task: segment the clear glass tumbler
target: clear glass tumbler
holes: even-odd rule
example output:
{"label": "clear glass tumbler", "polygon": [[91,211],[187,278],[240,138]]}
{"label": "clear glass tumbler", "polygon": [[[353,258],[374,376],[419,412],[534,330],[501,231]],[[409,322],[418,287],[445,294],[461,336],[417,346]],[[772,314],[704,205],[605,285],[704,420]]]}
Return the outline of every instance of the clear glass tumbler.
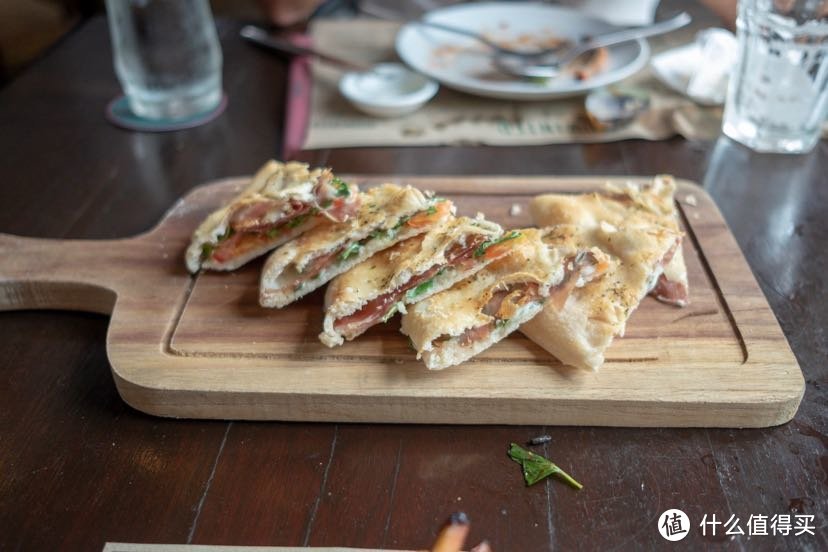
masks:
{"label": "clear glass tumbler", "polygon": [[106,0],[116,73],[132,110],[136,115],[149,119],[184,119],[216,108],[222,98],[222,56],[216,30],[208,0]]}
{"label": "clear glass tumbler", "polygon": [[723,133],[759,152],[804,153],[811,150],[819,139],[822,124],[828,114],[828,0],[739,0],[739,13],[737,21],[739,56],[730,81],[723,122]]}

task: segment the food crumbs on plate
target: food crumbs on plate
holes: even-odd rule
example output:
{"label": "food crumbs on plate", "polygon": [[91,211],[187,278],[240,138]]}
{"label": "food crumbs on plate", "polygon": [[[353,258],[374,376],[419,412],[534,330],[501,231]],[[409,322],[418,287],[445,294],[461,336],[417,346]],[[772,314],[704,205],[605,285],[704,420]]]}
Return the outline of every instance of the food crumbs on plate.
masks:
{"label": "food crumbs on plate", "polygon": [[508,452],[510,458],[521,465],[526,485],[530,486],[552,475],[557,476],[576,489],[580,490],[583,486],[577,481],[552,462],[544,457],[531,452],[511,442]]}
{"label": "food crumbs on plate", "polygon": [[685,197],[685,202],[690,205],[693,206],[697,206],[697,201],[696,197],[692,194],[687,194]]}
{"label": "food crumbs on plate", "polygon": [[514,217],[519,216],[522,212],[522,208],[519,204],[515,203],[513,203],[510,208],[509,215]]}
{"label": "food crumbs on plate", "polygon": [[551,442],[552,438],[548,435],[541,435],[528,440],[528,444],[533,446],[536,445],[541,445],[546,443]]}

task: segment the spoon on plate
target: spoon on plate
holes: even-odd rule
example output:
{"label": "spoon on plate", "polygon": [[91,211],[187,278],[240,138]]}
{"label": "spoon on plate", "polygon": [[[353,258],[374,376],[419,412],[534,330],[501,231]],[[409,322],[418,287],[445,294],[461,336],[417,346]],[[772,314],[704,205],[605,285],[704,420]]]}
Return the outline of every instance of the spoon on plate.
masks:
{"label": "spoon on plate", "polygon": [[[488,47],[492,50],[494,63],[501,71],[515,76],[534,78],[548,78],[556,76],[560,73],[563,66],[580,56],[592,50],[633,40],[663,34],[681,28],[693,20],[687,12],[682,12],[673,17],[651,25],[618,29],[601,35],[586,38],[574,44],[567,42],[549,48],[523,49],[511,48],[497,42],[478,32],[425,19],[409,19],[401,22],[419,25],[472,38]],[[391,13],[372,4],[360,8],[363,13],[383,20],[401,21]]]}
{"label": "spoon on plate", "polygon": [[684,11],[675,16],[651,25],[626,28],[583,39],[575,44],[541,50],[514,52],[501,48],[494,53],[494,63],[502,71],[517,76],[535,78],[549,78],[557,76],[566,65],[585,53],[602,47],[606,47],[637,39],[655,36],[676,30],[689,24],[692,20],[691,16]]}

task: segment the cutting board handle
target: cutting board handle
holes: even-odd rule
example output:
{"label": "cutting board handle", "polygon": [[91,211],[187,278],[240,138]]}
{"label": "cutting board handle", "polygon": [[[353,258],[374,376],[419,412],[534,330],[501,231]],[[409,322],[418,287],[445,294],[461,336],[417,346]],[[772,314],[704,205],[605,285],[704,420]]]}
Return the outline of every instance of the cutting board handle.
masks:
{"label": "cutting board handle", "polygon": [[45,309],[77,310],[111,314],[120,285],[137,255],[131,251],[131,244],[139,245],[140,239],[115,240],[57,240],[23,237],[0,233],[0,310]]}

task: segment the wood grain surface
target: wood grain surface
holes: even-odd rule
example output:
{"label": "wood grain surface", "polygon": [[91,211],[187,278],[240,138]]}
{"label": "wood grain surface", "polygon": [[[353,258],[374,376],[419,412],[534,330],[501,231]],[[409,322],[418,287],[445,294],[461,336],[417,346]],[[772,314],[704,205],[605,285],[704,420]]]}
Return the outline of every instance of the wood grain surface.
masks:
{"label": "wood grain surface", "polygon": [[[660,142],[629,141],[607,144],[524,147],[362,148],[305,152],[300,159],[352,173],[455,175],[523,174],[600,175],[671,173],[701,183],[720,209],[800,363],[807,387],[794,421],[773,428],[721,429],[353,424],[159,419],[130,408],[117,394],[105,347],[110,318],[96,314],[49,310],[0,312],[0,550],[100,550],[106,541],[336,547],[415,550],[427,547],[441,521],[460,508],[472,518],[471,542],[488,538],[496,552],[540,550],[651,550],[666,545],[654,526],[666,508],[682,508],[693,522],[692,532],[674,549],[811,551],[828,549],[828,361],[828,256],[824,253],[828,235],[828,141],[806,156],[759,155],[727,140],[693,142],[677,138]],[[239,22],[218,20],[229,105],[223,117],[201,128],[166,134],[132,134],[107,125],[102,109],[120,90],[113,68],[106,19],[98,16],[81,27],[0,92],[0,232],[50,239],[118,239],[147,231],[188,189],[210,180],[250,173],[281,150],[287,73],[285,62],[238,39]],[[524,489],[516,465],[505,456],[506,446],[541,434],[553,437],[541,450],[586,486],[578,492],[552,481]],[[722,522],[735,515],[743,526],[750,515],[815,515],[816,536],[701,535],[698,522],[715,514]],[[697,3],[661,0],[659,18],[681,8],[694,12],[694,24],[721,25]],[[691,42],[698,26],[678,32]]]}
{"label": "wood grain surface", "polygon": [[[413,356],[395,322],[378,327],[340,348],[329,349],[317,341],[322,315],[322,291],[285,309],[263,309],[257,304],[260,261],[231,273],[203,272],[191,279],[182,268],[182,253],[196,224],[245,185],[243,178],[201,187],[179,201],[155,229],[137,238],[106,242],[53,242],[0,236],[0,256],[10,260],[0,273],[0,308],[76,308],[98,312],[114,307],[106,344],[117,386],[124,400],[139,410],[155,415],[196,418],[382,422],[649,426],[758,427],[780,424],[792,418],[802,396],[803,379],[788,345],[714,203],[700,187],[681,181],[677,195],[687,237],[686,253],[692,305],[682,310],[647,298],[631,320],[628,333],[608,350],[606,365],[597,373],[565,367],[518,332],[465,364],[442,371],[428,371]],[[542,192],[582,192],[599,189],[607,181],[624,182],[624,178],[487,177],[371,177],[347,175],[365,187],[387,180],[416,186],[453,199],[461,214],[485,213],[506,227],[529,226],[528,200]],[[510,216],[513,205],[520,206],[522,215]]]}

